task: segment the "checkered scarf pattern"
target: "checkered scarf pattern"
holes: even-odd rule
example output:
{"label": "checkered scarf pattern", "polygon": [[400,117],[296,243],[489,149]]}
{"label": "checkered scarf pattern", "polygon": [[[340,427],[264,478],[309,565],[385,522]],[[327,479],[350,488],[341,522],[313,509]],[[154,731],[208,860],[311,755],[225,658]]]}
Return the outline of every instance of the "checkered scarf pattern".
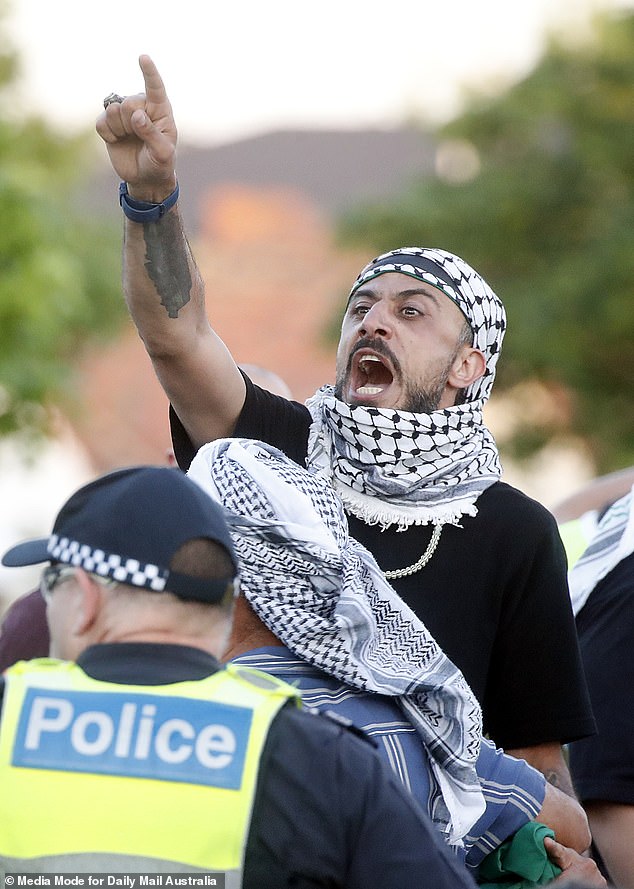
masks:
{"label": "checkered scarf pattern", "polygon": [[222,439],[201,447],[187,474],[224,508],[240,564],[241,590],[257,614],[273,633],[298,656],[356,688],[395,696],[425,743],[431,761],[435,792],[431,810],[433,818],[451,843],[458,843],[483,811],[484,802],[475,771],[481,735],[481,709],[460,672],[444,654],[426,628],[390,587],[370,553],[349,535],[343,506],[333,490],[270,445],[241,439]]}
{"label": "checkered scarf pattern", "polygon": [[572,606],[575,616],[579,613],[597,584],[625,558],[634,551],[634,485],[630,492],[612,505],[600,521],[594,536],[586,549],[569,573],[569,583]]}
{"label": "checkered scarf pattern", "polygon": [[402,529],[414,524],[458,523],[462,516],[477,514],[476,498],[500,477],[501,470],[496,443],[483,421],[482,411],[491,391],[506,326],[504,306],[482,277],[461,258],[440,249],[406,247],[378,256],[361,271],[350,293],[382,273],[399,272],[426,282],[439,289],[460,308],[472,328],[474,346],[483,352],[486,362],[485,374],[467,388],[465,403],[425,414],[349,405],[335,398],[333,386],[324,386],[306,403],[313,420],[309,436],[307,467],[332,483],[349,511],[369,524],[396,525]]}

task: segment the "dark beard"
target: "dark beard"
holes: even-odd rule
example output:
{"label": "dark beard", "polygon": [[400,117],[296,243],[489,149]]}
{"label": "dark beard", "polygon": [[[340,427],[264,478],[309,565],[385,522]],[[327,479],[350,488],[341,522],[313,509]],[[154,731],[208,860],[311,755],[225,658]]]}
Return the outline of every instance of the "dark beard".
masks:
{"label": "dark beard", "polygon": [[429,387],[425,388],[412,385],[406,386],[406,394],[405,405],[401,410],[413,413],[422,413],[429,414],[437,410],[444,391],[448,376],[448,372],[446,371],[437,376],[431,383]]}

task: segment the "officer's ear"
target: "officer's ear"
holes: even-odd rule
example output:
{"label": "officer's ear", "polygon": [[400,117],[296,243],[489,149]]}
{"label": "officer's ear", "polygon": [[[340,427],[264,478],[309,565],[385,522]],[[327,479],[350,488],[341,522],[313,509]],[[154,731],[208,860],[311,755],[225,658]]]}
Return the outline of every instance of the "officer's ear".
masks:
{"label": "officer's ear", "polygon": [[85,636],[93,628],[101,610],[101,588],[98,583],[91,578],[89,574],[80,568],[76,569],[77,593],[71,629],[75,636]]}

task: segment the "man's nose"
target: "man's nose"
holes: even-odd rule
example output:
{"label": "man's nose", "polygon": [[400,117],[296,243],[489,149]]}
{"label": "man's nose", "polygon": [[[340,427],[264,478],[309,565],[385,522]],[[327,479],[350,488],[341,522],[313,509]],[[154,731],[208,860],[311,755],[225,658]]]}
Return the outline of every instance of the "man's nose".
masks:
{"label": "man's nose", "polygon": [[392,327],[387,308],[380,302],[376,302],[369,307],[361,321],[359,332],[361,336],[369,336],[376,335],[385,337],[389,337],[392,332]]}

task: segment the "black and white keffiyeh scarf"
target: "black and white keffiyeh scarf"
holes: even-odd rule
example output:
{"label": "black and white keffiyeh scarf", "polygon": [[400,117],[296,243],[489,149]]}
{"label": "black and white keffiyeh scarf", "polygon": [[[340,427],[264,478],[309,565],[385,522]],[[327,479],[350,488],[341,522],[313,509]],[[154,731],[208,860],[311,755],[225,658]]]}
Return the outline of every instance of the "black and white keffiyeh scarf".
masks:
{"label": "black and white keffiyeh scarf", "polygon": [[620,562],[634,551],[634,486],[629,493],[614,503],[606,512],[599,523],[594,536],[581,556],[569,572],[568,576],[572,607],[575,616],[579,613],[597,584],[613,570]]}
{"label": "black and white keffiyeh scarf", "polygon": [[371,554],[349,535],[343,505],[333,489],[270,445],[243,439],[222,439],[201,447],[187,473],[217,502],[223,505],[239,561],[241,591],[267,627],[298,656],[356,688],[395,696],[425,743],[432,767],[432,818],[451,844],[457,844],[485,809],[475,769],[481,737],[480,707],[458,668],[447,658],[424,625],[391,589]]}
{"label": "black and white keffiyeh scarf", "polygon": [[439,289],[460,308],[472,328],[474,346],[482,351],[486,360],[486,372],[466,390],[464,403],[427,414],[348,405],[336,398],[333,386],[324,386],[306,403],[313,420],[309,436],[307,467],[332,483],[345,504],[346,509],[369,524],[396,525],[402,529],[414,524],[457,523],[462,515],[476,515],[476,498],[500,477],[501,471],[496,444],[481,415],[491,391],[506,325],[504,306],[482,277],[461,258],[440,249],[406,247],[378,256],[361,271],[350,293],[380,274],[398,272],[422,280]]}

